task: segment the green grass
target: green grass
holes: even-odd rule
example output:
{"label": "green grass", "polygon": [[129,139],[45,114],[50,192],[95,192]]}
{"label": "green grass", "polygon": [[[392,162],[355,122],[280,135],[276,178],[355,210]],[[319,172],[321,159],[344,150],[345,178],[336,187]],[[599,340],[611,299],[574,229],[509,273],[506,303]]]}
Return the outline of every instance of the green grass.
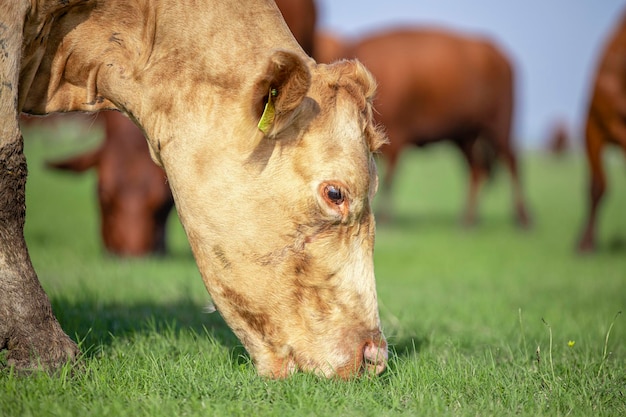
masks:
{"label": "green grass", "polygon": [[[508,177],[503,169],[481,192],[480,226],[469,230],[461,228],[459,221],[465,194],[465,168],[455,150],[446,145],[408,152],[403,158],[393,197],[395,221],[378,226],[375,260],[382,322],[392,350],[388,372],[379,377],[344,382],[300,374],[281,382],[259,378],[240,344],[217,314],[202,313],[208,298],[176,218],[171,219],[169,243],[173,253],[165,259],[119,260],[103,255],[99,238],[93,173],[78,177],[43,170],[43,161],[68,152],[77,136],[61,128],[43,139],[43,130],[29,129],[26,142],[29,163],[27,234],[32,259],[64,329],[80,343],[84,356],[79,367],[66,367],[54,375],[17,376],[8,370],[0,372],[0,416],[170,416],[174,415],[335,416],[457,415],[466,416],[539,415],[626,416],[626,314],[618,314],[626,308],[626,164],[618,153],[608,155],[610,193],[600,213],[600,252],[592,256],[579,256],[573,251],[584,213],[586,172],[582,155],[575,153],[559,158],[532,152],[524,155],[523,174],[535,227],[522,232],[513,225]],[[388,203],[378,198],[376,208]]]}

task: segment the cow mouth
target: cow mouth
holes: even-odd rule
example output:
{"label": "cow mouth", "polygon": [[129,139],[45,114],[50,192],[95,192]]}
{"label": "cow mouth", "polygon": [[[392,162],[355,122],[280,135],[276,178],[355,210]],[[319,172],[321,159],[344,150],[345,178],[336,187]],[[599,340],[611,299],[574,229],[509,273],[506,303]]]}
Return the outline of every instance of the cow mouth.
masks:
{"label": "cow mouth", "polygon": [[388,358],[388,353],[387,344],[384,338],[377,341],[370,340],[365,342],[353,360],[346,364],[335,367],[323,366],[307,360],[302,361],[302,357],[298,358],[292,353],[287,357],[273,363],[274,367],[265,375],[275,379],[284,379],[299,371],[307,373],[312,373],[322,377],[331,378],[335,377],[340,379],[347,380],[357,377],[364,376],[375,376],[384,372],[387,366]]}
{"label": "cow mouth", "polygon": [[363,373],[378,375],[382,373],[386,369],[388,360],[388,350],[386,342],[384,339],[378,344],[371,341],[366,342],[363,348],[362,374]]}
{"label": "cow mouth", "polygon": [[376,341],[370,340],[365,342],[352,361],[346,364],[333,368],[329,368],[305,366],[300,365],[291,368],[292,373],[296,369],[306,372],[312,372],[318,375],[330,378],[335,377],[346,380],[361,376],[374,376],[379,375],[384,372],[387,367],[388,357],[388,351],[387,344],[384,338]]}

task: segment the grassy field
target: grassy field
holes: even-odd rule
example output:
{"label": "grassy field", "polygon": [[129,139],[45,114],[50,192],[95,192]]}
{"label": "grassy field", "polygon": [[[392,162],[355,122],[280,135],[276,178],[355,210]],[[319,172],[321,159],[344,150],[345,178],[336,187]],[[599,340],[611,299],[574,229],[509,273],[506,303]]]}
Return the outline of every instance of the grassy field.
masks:
{"label": "grassy field", "polygon": [[[0,371],[0,416],[213,416],[342,416],[451,415],[468,416],[539,415],[626,416],[626,314],[620,314],[626,307],[626,164],[618,153],[607,154],[610,193],[601,212],[600,252],[592,256],[579,256],[572,250],[584,215],[585,169],[581,155],[573,153],[560,158],[531,152],[523,156],[523,174],[534,224],[530,231],[520,231],[513,225],[508,177],[503,169],[482,192],[479,227],[462,229],[459,220],[465,194],[465,168],[455,150],[446,145],[405,153],[393,196],[394,222],[378,225],[375,259],[382,322],[392,350],[389,368],[382,376],[345,382],[298,374],[283,382],[259,378],[244,350],[217,313],[203,313],[208,298],[176,217],[169,223],[171,255],[164,259],[119,260],[104,255],[100,246],[93,174],[77,177],[43,170],[43,160],[68,153],[79,134],[64,128],[44,139],[42,129],[27,130],[26,146],[29,163],[27,234],[32,259],[64,330],[79,342],[85,355],[78,368],[68,366],[56,375],[18,376],[8,370]],[[379,199],[376,208],[388,203]]]}

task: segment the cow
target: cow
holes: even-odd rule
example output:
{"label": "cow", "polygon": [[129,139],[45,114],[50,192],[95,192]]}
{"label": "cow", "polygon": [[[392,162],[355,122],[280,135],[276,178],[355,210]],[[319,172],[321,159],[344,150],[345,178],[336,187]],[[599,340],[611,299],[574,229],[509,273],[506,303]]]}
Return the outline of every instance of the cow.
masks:
{"label": "cow", "polygon": [[310,56],[314,57],[315,39],[315,34],[317,22],[317,8],[315,0],[276,0],[276,3],[293,35],[300,44],[306,53]]}
{"label": "cow", "polygon": [[348,42],[344,40],[338,35],[328,31],[320,30],[316,30],[314,40],[315,45],[313,58],[314,57],[317,62],[327,63],[331,63],[344,58],[346,54],[346,50]]}
{"label": "cow", "polygon": [[557,121],[552,127],[547,140],[547,150],[552,154],[556,156],[560,156],[568,152],[570,142],[568,129],[564,121]]}
{"label": "cow", "polygon": [[119,110],[140,126],[146,137],[151,156],[164,170],[196,263],[217,310],[249,353],[260,376],[283,379],[297,370],[341,379],[385,370],[389,352],[379,318],[373,260],[375,222],[370,203],[378,187],[374,154],[387,139],[373,120],[374,78],[358,61],[344,61],[331,65],[316,64],[295,41],[273,0],[107,0],[95,1],[17,0],[0,4],[0,294],[0,349],[6,349],[7,364],[19,368],[55,368],[79,355],[76,344],[62,331],[30,260],[24,236],[26,164],[18,121],[19,112],[41,115],[53,112]]}
{"label": "cow", "polygon": [[589,186],[589,202],[588,211],[582,233],[578,243],[578,251],[583,252],[593,252],[596,248],[596,225],[599,205],[606,190],[606,177],[602,162],[602,153],[606,145],[617,145],[626,153],[626,11],[607,41],[603,53],[598,62],[589,103],[585,129],[585,147],[590,179]]}
{"label": "cow", "polygon": [[504,159],[512,178],[515,217],[519,225],[527,227],[529,223],[518,172],[517,160],[510,138],[514,95],[512,67],[508,58],[489,40],[458,34],[448,30],[424,28],[401,28],[384,31],[363,38],[348,46],[346,54],[363,62],[378,81],[379,89],[375,103],[377,120],[386,127],[389,143],[381,150],[387,161],[383,189],[389,192],[401,151],[411,144],[422,146],[441,140],[450,140],[459,148],[467,161],[471,172],[468,198],[463,217],[464,224],[471,225],[476,222],[477,195],[482,179],[487,176],[496,153]]}
{"label": "cow", "polygon": [[101,146],[91,151],[62,160],[47,162],[50,168],[75,172],[83,172],[92,168],[97,170],[97,192],[100,211],[101,234],[104,246],[109,253],[120,256],[143,256],[149,254],[162,255],[166,253],[166,223],[174,203],[164,171],[151,160],[148,145],[141,130],[129,119],[118,111],[102,111],[97,114],[96,121],[102,125],[104,132],[104,139]]}
{"label": "cow", "polygon": [[[136,257],[148,255],[164,255],[166,251],[166,223],[173,205],[173,199],[162,170],[151,161],[147,144],[140,129],[127,118],[116,112],[107,112],[107,114],[97,117],[103,120],[105,137],[101,148],[60,161],[49,163],[48,167],[79,173],[91,168],[97,169],[98,177],[98,200],[100,208],[101,234],[105,249],[111,254],[126,257]],[[294,36],[308,55],[313,56],[314,35],[317,17],[316,3],[312,0],[278,0],[277,5]]]}

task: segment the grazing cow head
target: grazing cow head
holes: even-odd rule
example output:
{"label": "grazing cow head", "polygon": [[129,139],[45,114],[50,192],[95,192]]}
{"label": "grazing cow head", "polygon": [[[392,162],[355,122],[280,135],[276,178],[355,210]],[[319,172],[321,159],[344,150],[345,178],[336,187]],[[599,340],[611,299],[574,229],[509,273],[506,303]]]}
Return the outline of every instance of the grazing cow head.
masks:
{"label": "grazing cow head", "polygon": [[[375,226],[370,204],[377,187],[377,178],[372,153],[383,141],[372,123],[371,104],[374,83],[364,68],[352,61],[330,66],[317,66],[311,71],[296,55],[279,52],[273,55],[264,74],[256,84],[252,104],[262,131],[240,156],[218,161],[211,169],[229,173],[207,188],[221,194],[205,210],[219,233],[206,236],[190,235],[192,246],[199,247],[210,261],[209,287],[219,310],[226,316],[264,373],[282,376],[298,368],[349,376],[364,366],[380,372],[384,367],[387,350],[378,319],[372,258]],[[194,171],[206,170],[204,161],[197,161]],[[266,119],[273,106],[274,116]]]}
{"label": "grazing cow head", "polygon": [[146,141],[143,134],[132,121],[119,112],[104,111],[98,114],[97,119],[103,122],[105,136],[102,146],[95,150],[63,160],[47,163],[52,168],[75,172],[83,172],[92,168],[97,170],[98,185],[97,191],[101,217],[101,233],[104,245],[108,252],[121,256],[141,256],[151,254],[164,254],[166,250],[166,222],[174,203],[163,169],[159,167],[151,160]]}
{"label": "grazing cow head", "polygon": [[330,376],[350,377],[365,370],[380,372],[386,367],[387,347],[379,321],[373,262],[375,224],[370,205],[378,184],[373,155],[384,140],[372,119],[373,78],[358,62],[346,61],[330,65],[318,65],[298,46],[273,2],[218,0],[192,4],[184,1],[112,1],[84,3],[56,16],[41,63],[34,71],[23,109],[35,113],[69,110],[120,109],[144,128],[154,160],[165,169],[181,220],[203,278],[217,308],[250,353],[261,375],[283,377],[298,369]]}

